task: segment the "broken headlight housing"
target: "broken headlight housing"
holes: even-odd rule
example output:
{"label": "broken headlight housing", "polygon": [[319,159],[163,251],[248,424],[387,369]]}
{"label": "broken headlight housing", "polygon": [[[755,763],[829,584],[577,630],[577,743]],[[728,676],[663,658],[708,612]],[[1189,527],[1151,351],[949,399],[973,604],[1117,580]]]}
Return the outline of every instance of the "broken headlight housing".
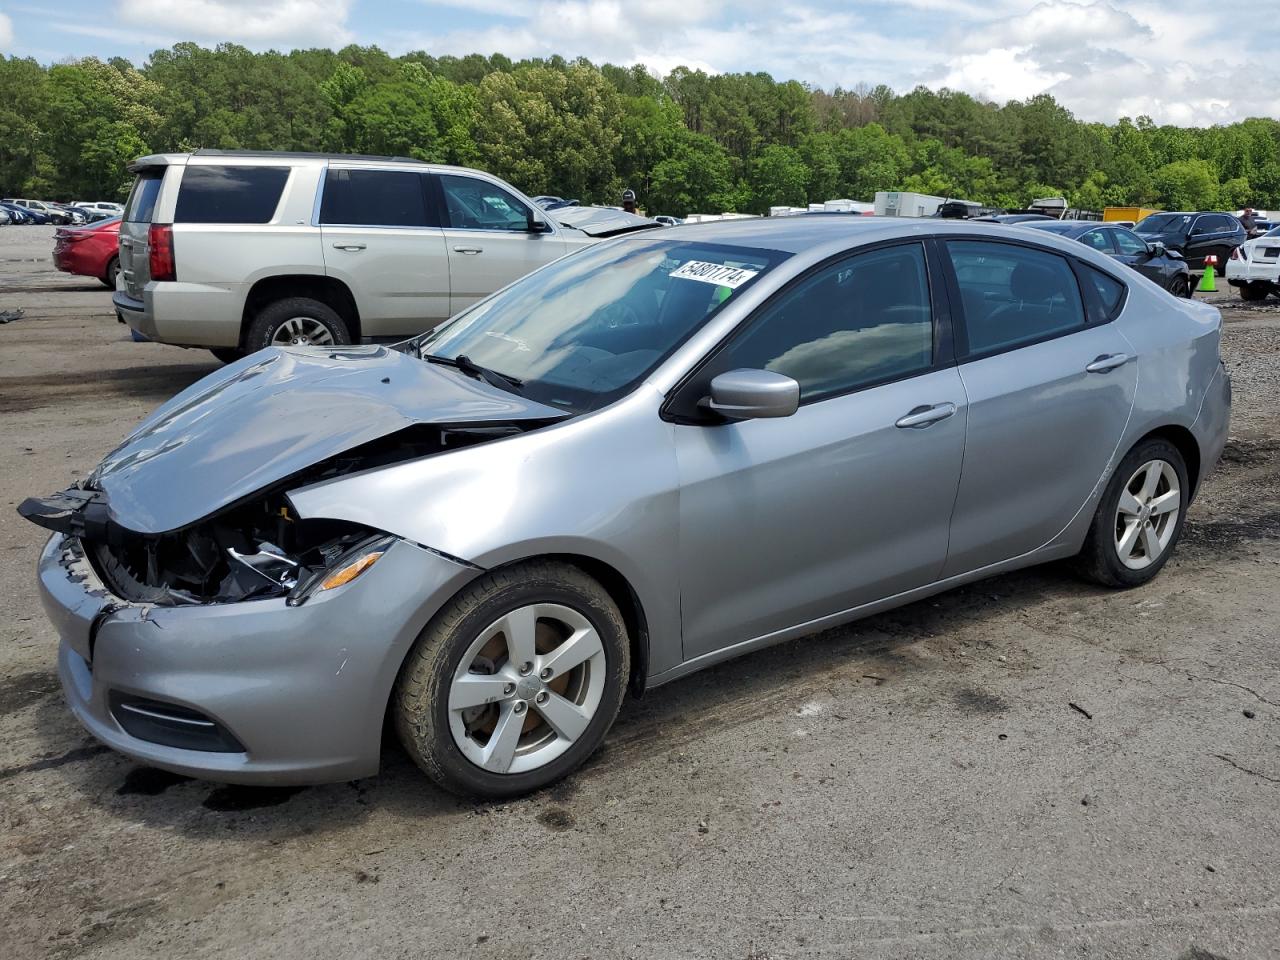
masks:
{"label": "broken headlight housing", "polygon": [[369,569],[387,552],[397,539],[392,536],[379,534],[368,537],[340,554],[329,566],[313,571],[304,579],[298,580],[289,593],[285,602],[290,606],[301,605],[313,595],[342,586],[356,579]]}

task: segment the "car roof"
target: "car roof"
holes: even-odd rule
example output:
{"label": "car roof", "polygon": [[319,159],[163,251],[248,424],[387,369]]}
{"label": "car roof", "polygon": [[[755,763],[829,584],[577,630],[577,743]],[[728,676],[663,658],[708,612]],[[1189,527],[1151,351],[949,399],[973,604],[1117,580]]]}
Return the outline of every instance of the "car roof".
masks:
{"label": "car roof", "polygon": [[[838,248],[842,243],[862,245],[882,240],[924,238],[942,235],[995,240],[1021,239],[1035,241],[1039,237],[1017,232],[1027,224],[1012,225],[949,219],[864,216],[840,213],[814,213],[793,216],[737,218],[676,226],[662,232],[661,239],[681,242],[690,240],[767,249],[796,254],[827,246]],[[655,234],[636,234],[637,239],[655,240]]]}

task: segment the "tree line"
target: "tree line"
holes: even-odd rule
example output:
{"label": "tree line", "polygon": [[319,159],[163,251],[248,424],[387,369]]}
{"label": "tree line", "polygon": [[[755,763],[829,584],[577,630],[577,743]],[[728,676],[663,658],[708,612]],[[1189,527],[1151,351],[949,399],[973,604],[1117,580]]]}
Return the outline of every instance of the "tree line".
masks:
{"label": "tree line", "polygon": [[1065,195],[1073,206],[1144,205],[1172,209],[1280,207],[1280,121],[1264,117],[1206,129],[1157,125],[1147,116],[1106,124],[1081,122],[1047,94],[999,105],[951,90],[919,87],[901,95],[884,86],[823,90],[757,73],[715,74],[679,67],[660,80],[643,69],[554,58],[513,61],[503,56],[434,57],[420,51],[393,58],[376,47],[255,53],[241,46],[182,43],[154,52],[142,68],[124,59],[85,59],[48,66],[18,57],[0,58],[0,189],[4,194],[54,199],[122,199],[131,181],[124,164],[140,154],[208,148],[344,152],[394,155],[485,168],[533,195],[546,193],[613,205],[629,186],[649,213],[764,212],[772,205],[798,205],[840,197],[869,201],[877,190],[907,190],[1020,209],[1036,197]]}

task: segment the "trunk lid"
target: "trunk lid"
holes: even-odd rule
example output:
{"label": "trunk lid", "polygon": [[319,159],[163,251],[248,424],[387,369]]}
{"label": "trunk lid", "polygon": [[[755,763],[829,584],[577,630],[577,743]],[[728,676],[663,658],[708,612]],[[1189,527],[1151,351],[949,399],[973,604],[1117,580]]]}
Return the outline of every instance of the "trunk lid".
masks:
{"label": "trunk lid", "polygon": [[150,281],[150,256],[148,237],[158,197],[169,164],[151,164],[140,161],[131,167],[137,175],[125,206],[125,210],[119,229],[119,255],[120,275],[124,291],[133,299],[142,300],[146,284]]}

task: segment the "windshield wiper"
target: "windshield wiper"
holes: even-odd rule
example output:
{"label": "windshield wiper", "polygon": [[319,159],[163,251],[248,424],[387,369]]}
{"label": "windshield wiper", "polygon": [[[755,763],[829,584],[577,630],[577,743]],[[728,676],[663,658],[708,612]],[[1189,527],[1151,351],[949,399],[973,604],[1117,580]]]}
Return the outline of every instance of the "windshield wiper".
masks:
{"label": "windshield wiper", "polygon": [[467,375],[484,381],[497,388],[506,390],[519,392],[523,390],[523,381],[477,364],[465,355],[459,355],[455,358],[423,353],[420,357],[425,361],[454,367]]}

